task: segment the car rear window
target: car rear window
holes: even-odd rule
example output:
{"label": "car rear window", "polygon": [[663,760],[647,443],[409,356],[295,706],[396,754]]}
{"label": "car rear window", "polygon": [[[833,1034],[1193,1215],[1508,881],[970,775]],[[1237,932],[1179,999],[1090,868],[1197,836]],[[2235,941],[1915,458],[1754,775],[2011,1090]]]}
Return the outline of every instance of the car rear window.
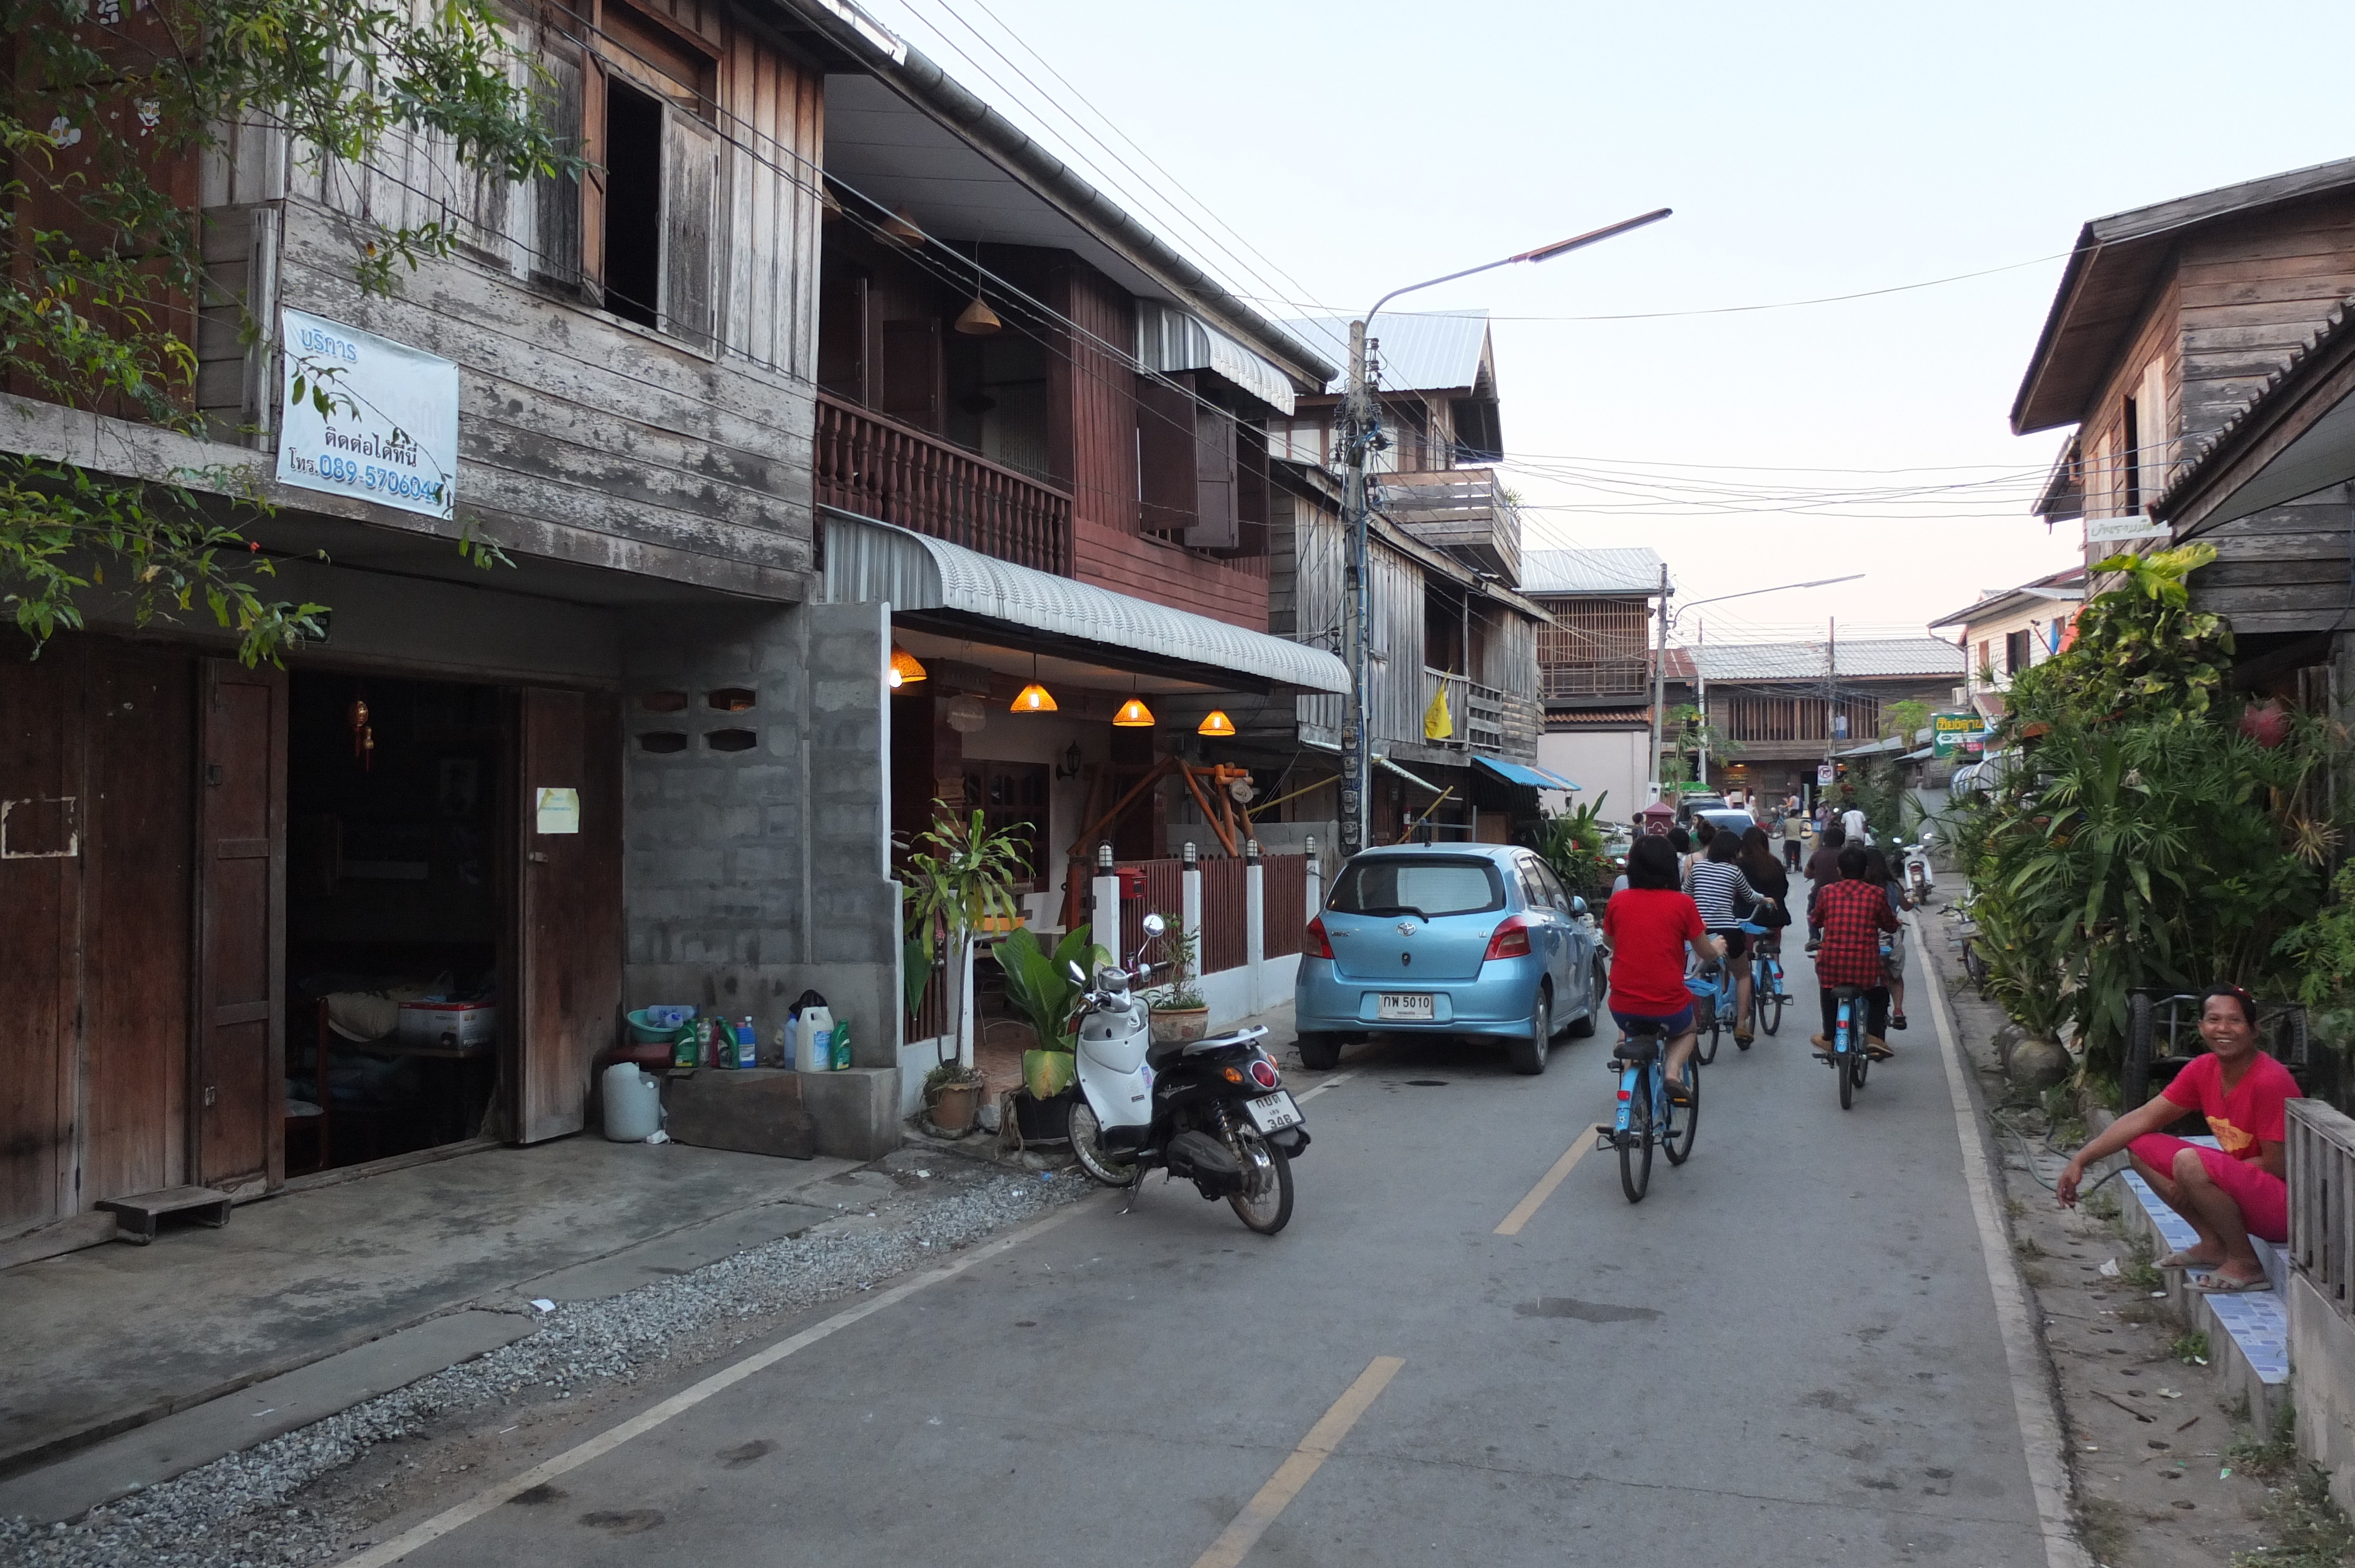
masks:
{"label": "car rear window", "polygon": [[1392,855],[1362,858],[1344,867],[1332,895],[1331,907],[1340,913],[1376,915],[1411,910],[1426,917],[1497,911],[1505,907],[1503,883],[1493,862],[1482,858],[1444,859]]}

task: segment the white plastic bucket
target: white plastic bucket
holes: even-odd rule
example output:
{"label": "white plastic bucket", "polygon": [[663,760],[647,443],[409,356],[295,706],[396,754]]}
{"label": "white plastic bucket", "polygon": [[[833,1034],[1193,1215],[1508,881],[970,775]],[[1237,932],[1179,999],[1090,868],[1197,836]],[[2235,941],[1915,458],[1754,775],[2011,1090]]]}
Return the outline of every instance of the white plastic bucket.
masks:
{"label": "white plastic bucket", "polygon": [[608,1066],[602,1077],[604,1135],[613,1141],[642,1142],[660,1129],[661,1118],[660,1081],[629,1062]]}

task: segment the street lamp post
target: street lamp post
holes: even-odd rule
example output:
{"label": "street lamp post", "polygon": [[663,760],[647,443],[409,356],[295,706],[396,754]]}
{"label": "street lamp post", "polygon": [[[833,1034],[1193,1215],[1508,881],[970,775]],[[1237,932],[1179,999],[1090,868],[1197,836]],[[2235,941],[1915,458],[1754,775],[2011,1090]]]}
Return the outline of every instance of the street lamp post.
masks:
{"label": "street lamp post", "polygon": [[1670,588],[1667,567],[1663,565],[1659,594],[1660,603],[1655,654],[1655,675],[1651,717],[1650,782],[1656,800],[1666,791],[1660,758],[1663,728],[1665,682],[1665,654],[1668,632],[1679,614],[1703,605],[1762,594],[1829,586],[1859,579],[1864,574],[1850,574],[1832,578],[1775,586],[1690,601],[1672,612],[1669,607]]}
{"label": "street lamp post", "polygon": [[1369,555],[1365,464],[1375,425],[1367,367],[1367,326],[1388,302],[1405,294],[1516,263],[1545,261],[1670,217],[1672,209],[1662,208],[1567,239],[1390,291],[1349,327],[1348,372],[1340,429],[1345,466],[1343,510],[1348,542],[1345,576],[1344,657],[1350,673],[1349,709],[1341,730],[1340,833],[1345,858],[1368,847],[1370,744],[1368,664],[1369,636]]}

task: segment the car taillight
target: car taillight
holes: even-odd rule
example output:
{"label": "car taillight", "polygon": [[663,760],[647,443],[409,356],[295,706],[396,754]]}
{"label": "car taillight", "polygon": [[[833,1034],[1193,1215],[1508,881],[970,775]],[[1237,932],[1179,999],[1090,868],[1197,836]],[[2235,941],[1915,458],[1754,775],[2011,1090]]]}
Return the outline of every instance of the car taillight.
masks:
{"label": "car taillight", "polygon": [[1273,1064],[1264,1059],[1258,1059],[1252,1063],[1249,1070],[1253,1080],[1263,1089],[1273,1090],[1280,1086],[1280,1078]]}
{"label": "car taillight", "polygon": [[1332,959],[1334,955],[1327,931],[1322,924],[1321,916],[1312,917],[1305,927],[1305,950],[1307,957]]}
{"label": "car taillight", "polygon": [[1499,924],[1492,935],[1482,961],[1530,955],[1531,950],[1529,929],[1521,916],[1510,916]]}

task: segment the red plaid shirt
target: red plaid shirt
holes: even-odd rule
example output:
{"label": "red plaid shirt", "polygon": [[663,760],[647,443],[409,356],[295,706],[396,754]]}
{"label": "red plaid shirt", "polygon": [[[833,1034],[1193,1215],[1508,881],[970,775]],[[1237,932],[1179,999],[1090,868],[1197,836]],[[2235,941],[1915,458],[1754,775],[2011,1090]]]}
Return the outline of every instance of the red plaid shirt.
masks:
{"label": "red plaid shirt", "polygon": [[1879,933],[1902,931],[1902,927],[1881,887],[1861,881],[1845,880],[1822,885],[1815,894],[1815,918],[1822,930],[1822,940],[1813,962],[1818,984],[1825,989],[1846,985],[1870,988],[1884,983]]}

